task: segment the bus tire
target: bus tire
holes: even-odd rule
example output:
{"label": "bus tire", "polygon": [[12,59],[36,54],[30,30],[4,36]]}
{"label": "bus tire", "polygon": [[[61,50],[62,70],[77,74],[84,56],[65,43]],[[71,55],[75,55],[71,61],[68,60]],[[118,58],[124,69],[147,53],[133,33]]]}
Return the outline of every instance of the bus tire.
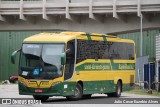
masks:
{"label": "bus tire", "polygon": [[116,92],[112,93],[107,93],[108,97],[120,97],[121,95],[122,89],[122,85],[120,81],[118,81],[116,87]]}
{"label": "bus tire", "polygon": [[33,98],[36,100],[41,100],[42,102],[46,101],[49,97],[50,96],[45,96],[37,95],[33,95]]}
{"label": "bus tire", "polygon": [[82,90],[83,90],[81,85],[78,83],[77,83],[74,93],[74,95],[65,97],[69,100],[77,100],[81,99],[83,94]]}

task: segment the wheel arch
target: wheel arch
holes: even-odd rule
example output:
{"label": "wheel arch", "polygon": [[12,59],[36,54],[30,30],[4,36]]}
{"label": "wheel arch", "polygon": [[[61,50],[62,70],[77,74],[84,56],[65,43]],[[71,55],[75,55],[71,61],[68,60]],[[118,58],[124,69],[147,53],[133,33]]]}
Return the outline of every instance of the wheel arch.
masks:
{"label": "wheel arch", "polygon": [[82,87],[82,93],[83,91],[83,84],[82,80],[78,80],[77,83],[78,85],[79,83]]}
{"label": "wheel arch", "polygon": [[123,85],[122,79],[119,79],[117,82],[118,84],[118,81],[121,83],[121,91],[124,91],[122,90],[123,88],[122,89]]}
{"label": "wheel arch", "polygon": [[77,81],[77,83],[79,83],[82,87],[83,89],[83,83],[81,80]]}
{"label": "wheel arch", "polygon": [[118,80],[121,84],[121,91],[123,91],[122,88],[123,90],[122,86],[123,88],[123,82],[122,78],[117,78],[115,79],[114,80],[114,81],[115,86],[118,82]]}

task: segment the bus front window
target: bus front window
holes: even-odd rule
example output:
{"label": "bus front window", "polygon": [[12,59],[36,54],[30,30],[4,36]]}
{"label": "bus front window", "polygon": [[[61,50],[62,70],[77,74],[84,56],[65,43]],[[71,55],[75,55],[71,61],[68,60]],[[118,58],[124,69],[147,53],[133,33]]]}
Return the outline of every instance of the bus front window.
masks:
{"label": "bus front window", "polygon": [[65,52],[64,51],[64,45],[62,44],[23,44],[21,56],[20,73],[21,76],[27,79],[53,79],[62,75],[62,71],[61,58],[61,53]]}
{"label": "bus front window", "polygon": [[64,52],[64,46],[62,45],[45,45],[43,46],[42,55],[42,61],[43,59],[45,69],[48,71],[52,70],[57,72],[58,75],[62,75],[62,67],[60,57],[61,59],[61,53]]}

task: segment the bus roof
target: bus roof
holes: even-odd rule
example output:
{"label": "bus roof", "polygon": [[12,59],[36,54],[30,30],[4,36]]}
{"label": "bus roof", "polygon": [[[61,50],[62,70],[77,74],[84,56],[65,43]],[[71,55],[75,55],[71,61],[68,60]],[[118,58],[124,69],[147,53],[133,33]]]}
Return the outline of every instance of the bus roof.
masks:
{"label": "bus roof", "polygon": [[24,42],[66,42],[74,37],[71,35],[67,35],[59,33],[39,33],[41,34],[37,34],[29,37],[25,39],[24,38]]}
{"label": "bus roof", "polygon": [[[23,40],[25,41],[22,42],[34,42],[32,43],[37,42],[47,42],[45,43],[50,42],[61,42],[65,43],[63,42],[67,43],[70,39],[71,40],[75,38],[75,36],[79,37],[83,37],[87,38],[87,35],[89,35],[93,37],[94,38],[105,37],[108,39],[106,40],[113,41],[122,40],[124,42],[134,42],[131,40],[121,39],[115,36],[103,34],[94,33],[78,32],[63,32],[59,33],[42,33],[31,36]],[[94,40],[96,40],[95,38]]]}

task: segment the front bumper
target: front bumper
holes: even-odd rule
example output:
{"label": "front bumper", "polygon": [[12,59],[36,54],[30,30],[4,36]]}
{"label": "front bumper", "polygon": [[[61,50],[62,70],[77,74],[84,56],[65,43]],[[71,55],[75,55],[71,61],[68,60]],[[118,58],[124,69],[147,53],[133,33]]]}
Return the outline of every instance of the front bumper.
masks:
{"label": "front bumper", "polygon": [[[55,96],[65,96],[74,95],[74,89],[75,87],[74,88],[75,84],[74,86],[75,83],[61,83],[57,84],[54,86],[52,86],[48,88],[38,88],[28,87],[22,83],[21,82],[18,83],[19,85],[18,84],[19,88],[19,94],[22,95],[40,95]],[[35,92],[36,89],[39,89],[43,91],[41,92]],[[64,88],[64,84],[66,85],[67,84],[68,86],[68,88]]]}

